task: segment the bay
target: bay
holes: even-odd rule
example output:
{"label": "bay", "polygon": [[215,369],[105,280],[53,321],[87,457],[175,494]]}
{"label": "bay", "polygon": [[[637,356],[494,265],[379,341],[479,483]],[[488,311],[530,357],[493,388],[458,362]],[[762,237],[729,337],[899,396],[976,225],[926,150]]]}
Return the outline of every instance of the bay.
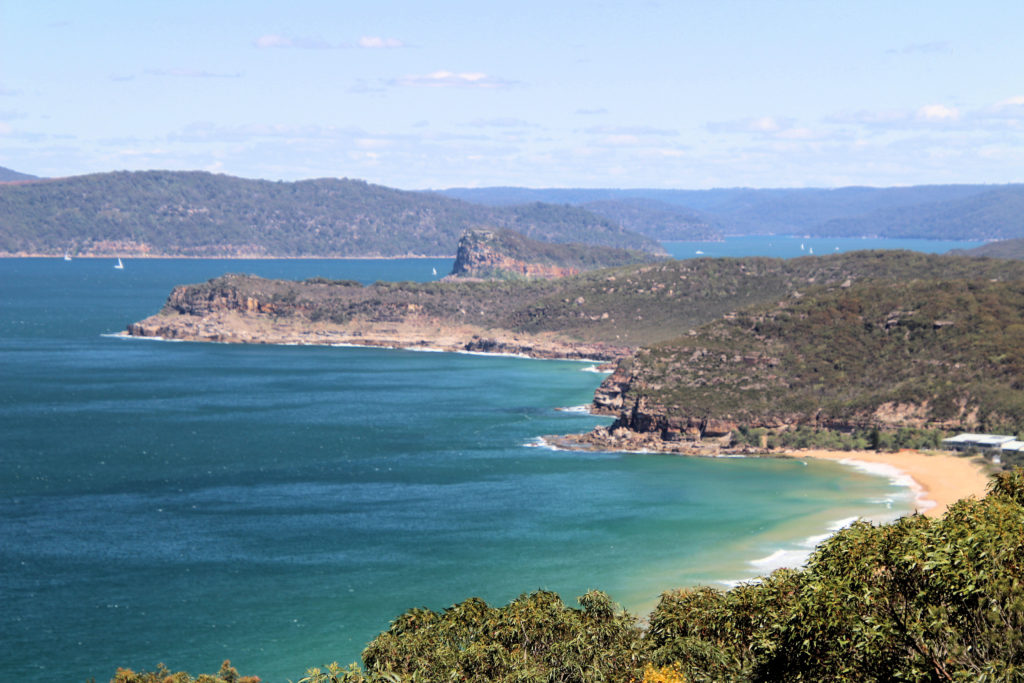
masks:
{"label": "bay", "polygon": [[981,241],[934,240],[915,238],[894,239],[869,237],[865,238],[835,238],[782,235],[746,235],[742,236],[727,236],[723,240],[714,242],[694,241],[665,241],[663,245],[673,258],[681,259],[705,257],[709,258],[726,257],[761,256],[780,258],[792,258],[811,255],[823,255],[873,249],[916,251],[926,253],[944,253],[954,249],[969,249],[985,244]]}
{"label": "bay", "polygon": [[538,587],[558,591],[569,604],[587,589],[600,588],[635,613],[644,614],[669,587],[745,579],[800,557],[837,522],[861,515],[884,520],[911,508],[907,488],[831,463],[744,459],[688,459],[654,455],[566,453],[536,446],[538,435],[588,430],[603,419],[559,409],[587,404],[601,377],[585,363],[355,348],[240,346],[128,340],[106,336],[159,309],[173,285],[236,271],[272,277],[429,280],[448,271],[450,261],[409,259],[390,261],[285,261],[127,260],[122,272],[103,259],[0,259],[0,604],[0,679],[24,681],[110,679],[117,666],[215,671],[223,659],[270,682],[297,680],[308,666],[357,660],[363,646],[401,612],[416,605],[439,609],[475,595],[497,605]]}

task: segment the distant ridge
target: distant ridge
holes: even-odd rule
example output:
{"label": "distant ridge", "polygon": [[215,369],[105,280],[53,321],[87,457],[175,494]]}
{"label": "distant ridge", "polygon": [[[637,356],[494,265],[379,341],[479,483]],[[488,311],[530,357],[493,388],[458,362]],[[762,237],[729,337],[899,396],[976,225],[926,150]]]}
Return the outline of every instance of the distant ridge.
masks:
{"label": "distant ridge", "polygon": [[657,241],[623,229],[618,224],[578,207],[535,203],[514,207],[485,207],[434,194],[403,191],[349,179],[322,179],[291,182],[252,180],[203,172],[148,171],[106,173],[55,179],[46,182],[0,185],[0,253],[61,255],[68,249],[72,254],[225,257],[387,257],[453,254],[459,237],[467,229],[484,226],[512,229],[535,239],[551,242],[578,242],[664,253]]}
{"label": "distant ridge", "polygon": [[10,182],[36,180],[41,179],[37,176],[18,172],[8,168],[0,166],[0,182]]}
{"label": "distant ridge", "polygon": [[[729,234],[795,234],[813,236],[863,237],[868,236],[946,239],[980,239],[1024,237],[1024,185],[935,185],[883,188],[864,187],[787,189],[736,188],[700,190],[648,189],[538,189],[505,187],[485,188],[455,188],[443,191],[446,196],[497,206],[536,201],[592,206],[597,203],[609,210],[613,204],[625,205],[638,200],[654,201],[693,212],[712,223],[719,231]],[[658,236],[658,217],[651,214],[627,225],[632,229],[650,236]]]}
{"label": "distant ridge", "polygon": [[969,250],[957,250],[951,253],[968,256],[1007,259],[1024,260],[1024,238],[1017,238],[992,242]]}

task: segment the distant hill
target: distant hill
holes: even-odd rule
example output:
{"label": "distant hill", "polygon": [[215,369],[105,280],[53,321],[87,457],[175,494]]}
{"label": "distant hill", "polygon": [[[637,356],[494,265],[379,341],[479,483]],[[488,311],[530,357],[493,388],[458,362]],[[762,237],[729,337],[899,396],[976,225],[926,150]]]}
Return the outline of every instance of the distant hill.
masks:
{"label": "distant hill", "polygon": [[324,179],[290,182],[252,180],[200,172],[147,171],[107,173],[0,186],[0,253],[73,254],[113,255],[250,256],[312,256],[323,257],[433,255],[451,255],[462,232],[481,226],[513,229],[535,239],[552,242],[578,242],[664,253],[657,241],[622,229],[618,224],[578,207],[534,203],[513,207],[486,207],[428,193],[401,191],[356,180]]}
{"label": "distant hill", "polygon": [[640,198],[628,198],[619,200],[603,200],[588,202],[582,205],[587,210],[615,221],[626,229],[637,232],[659,240],[715,241],[723,238],[723,224],[715,218],[687,208],[652,199]]}
{"label": "distant hill", "polygon": [[655,257],[645,252],[576,243],[559,244],[537,241],[510,230],[474,229],[464,234],[460,240],[451,275],[457,277],[494,278],[548,278],[572,275],[588,270],[654,261]]}
{"label": "distant hill", "polygon": [[[530,201],[542,201],[577,205],[623,203],[644,199],[684,208],[716,223],[719,231],[729,234],[804,234],[814,236],[879,236],[957,239],[976,239],[997,236],[1024,236],[1024,230],[1015,216],[1020,216],[1018,195],[1024,191],[1023,185],[936,185],[886,188],[854,187],[831,189],[762,189],[740,188],[701,190],[623,189],[593,189],[457,188],[443,191],[444,195],[495,206],[509,205]],[[632,229],[651,236],[658,235],[657,219],[632,223]]]}
{"label": "distant hill", "polygon": [[1021,260],[1024,259],[1024,238],[1012,239],[995,241],[969,250],[954,250],[954,254],[970,256]]}
{"label": "distant hill", "polygon": [[8,182],[34,180],[40,179],[37,176],[21,173],[5,167],[0,167],[0,182]]}
{"label": "distant hill", "polygon": [[888,237],[925,237],[941,239],[1003,239],[1024,237],[1024,185],[1007,185],[969,196],[916,205],[881,209],[862,216],[830,220],[817,228],[816,233],[825,236],[848,236],[872,234]]}

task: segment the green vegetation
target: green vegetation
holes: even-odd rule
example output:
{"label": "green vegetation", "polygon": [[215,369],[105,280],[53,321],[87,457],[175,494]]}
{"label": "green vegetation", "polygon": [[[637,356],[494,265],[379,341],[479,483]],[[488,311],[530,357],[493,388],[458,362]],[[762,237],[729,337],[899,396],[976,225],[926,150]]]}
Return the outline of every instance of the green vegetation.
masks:
{"label": "green vegetation", "polygon": [[781,303],[754,307],[701,328],[695,334],[644,348],[633,358],[627,404],[643,403],[646,413],[728,419],[753,427],[778,427],[796,424],[843,429],[906,426],[1018,433],[1024,425],[1024,281],[922,279],[906,281],[876,280],[844,287],[817,287]]}
{"label": "green vegetation", "polygon": [[525,333],[553,332],[571,339],[641,346],[677,339],[704,324],[761,302],[792,301],[817,287],[839,286],[849,281],[930,279],[940,274],[951,279],[972,278],[1005,280],[1024,279],[1024,264],[1011,261],[992,261],[904,252],[856,252],[844,254],[786,260],[761,258],[667,261],[586,272],[576,276],[549,280],[470,282],[379,283],[366,287],[342,287],[271,280],[233,275],[189,287],[188,301],[203,302],[218,294],[229,297],[250,297],[277,304],[277,316],[297,315],[323,319],[363,317],[372,320],[401,320],[412,311],[450,325],[465,323]]}
{"label": "green vegetation", "polygon": [[483,207],[429,193],[406,192],[348,179],[324,179],[295,182],[270,182],[197,172],[152,171],[107,173],[0,186],[0,253],[73,253],[120,254],[139,253],[192,256],[387,256],[451,254],[460,235],[468,228],[483,226],[509,228],[538,239],[556,242],[581,242],[662,253],[659,244],[577,207],[535,204],[506,208]]}
{"label": "green vegetation", "polygon": [[225,659],[217,675],[201,674],[195,679],[185,672],[173,673],[162,664],[158,665],[157,670],[150,672],[135,672],[130,669],[119,668],[111,683],[260,683],[261,679],[256,676],[240,676],[235,668],[231,666],[231,662]]}
{"label": "green vegetation", "polygon": [[[761,580],[726,591],[704,588],[666,591],[642,631],[628,614],[618,611],[606,595],[595,591],[580,597],[580,609],[566,607],[555,594],[539,591],[495,609],[474,598],[440,612],[418,608],[407,611],[363,650],[363,667],[309,669],[302,683],[380,683],[398,681],[548,682],[635,681],[659,682],[776,681],[1010,681],[1024,676],[1024,470],[999,475],[984,498],[959,501],[941,519],[913,515],[881,527],[858,521],[818,546],[803,570],[780,570]],[[148,683],[157,679],[113,679],[117,683]]]}

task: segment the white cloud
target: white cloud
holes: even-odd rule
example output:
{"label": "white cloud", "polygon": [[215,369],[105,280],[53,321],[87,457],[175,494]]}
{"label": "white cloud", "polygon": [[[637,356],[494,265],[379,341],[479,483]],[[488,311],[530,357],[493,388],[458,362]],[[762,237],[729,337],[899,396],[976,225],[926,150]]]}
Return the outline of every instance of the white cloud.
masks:
{"label": "white cloud", "polygon": [[340,128],[332,126],[307,125],[302,126],[279,124],[246,124],[231,126],[218,125],[207,122],[195,122],[187,125],[178,131],[169,135],[168,139],[175,142],[244,142],[260,139],[311,140],[348,140],[358,136],[366,136],[367,132],[357,128]]}
{"label": "white cloud", "polygon": [[526,128],[537,127],[537,125],[521,119],[509,117],[504,118],[482,119],[477,119],[467,124],[467,125],[475,127],[516,128]]}
{"label": "white cloud", "polygon": [[13,132],[13,128],[8,124],[4,122],[0,122],[0,135],[8,135]]}
{"label": "white cloud", "polygon": [[440,70],[424,75],[406,75],[391,82],[395,85],[404,86],[449,87],[494,88],[509,87],[513,82],[490,76],[481,72],[467,72],[457,73],[444,70]]}
{"label": "white cloud", "polygon": [[679,134],[677,130],[665,129],[661,129],[648,126],[594,126],[583,131],[589,134],[620,136],[631,136],[635,137],[644,136],[666,137],[675,136]]}
{"label": "white cloud", "polygon": [[1024,95],[1007,98],[995,104],[995,108],[1003,108],[1024,106]]}
{"label": "white cloud", "polygon": [[961,114],[956,108],[938,104],[924,105],[916,111],[916,119],[931,122],[950,122],[960,119]]}
{"label": "white cloud", "polygon": [[254,41],[255,46],[262,49],[272,48],[292,47],[292,43],[291,39],[275,34],[262,35]]}
{"label": "white cloud", "polygon": [[899,49],[894,49],[886,50],[887,54],[936,54],[940,53],[945,54],[951,54],[953,51],[951,44],[947,41],[935,41],[931,42],[909,44]]}
{"label": "white cloud", "polygon": [[706,126],[711,133],[747,133],[776,134],[794,127],[795,120],[790,118],[781,118],[770,116],[760,116],[730,121],[710,122]]}
{"label": "white cloud", "polygon": [[148,69],[144,72],[149,75],[191,78],[240,78],[242,73],[220,73],[212,72],[200,69],[174,68],[169,69]]}
{"label": "white cloud", "polygon": [[400,48],[405,46],[403,42],[394,38],[384,38],[373,36],[362,36],[358,42],[358,46],[362,48],[378,49],[387,48]]}
{"label": "white cloud", "polygon": [[260,49],[286,48],[305,49],[315,50],[320,49],[336,49],[346,47],[343,45],[336,45],[319,38],[303,37],[291,37],[278,34],[266,34],[259,37],[254,41],[254,45]]}

